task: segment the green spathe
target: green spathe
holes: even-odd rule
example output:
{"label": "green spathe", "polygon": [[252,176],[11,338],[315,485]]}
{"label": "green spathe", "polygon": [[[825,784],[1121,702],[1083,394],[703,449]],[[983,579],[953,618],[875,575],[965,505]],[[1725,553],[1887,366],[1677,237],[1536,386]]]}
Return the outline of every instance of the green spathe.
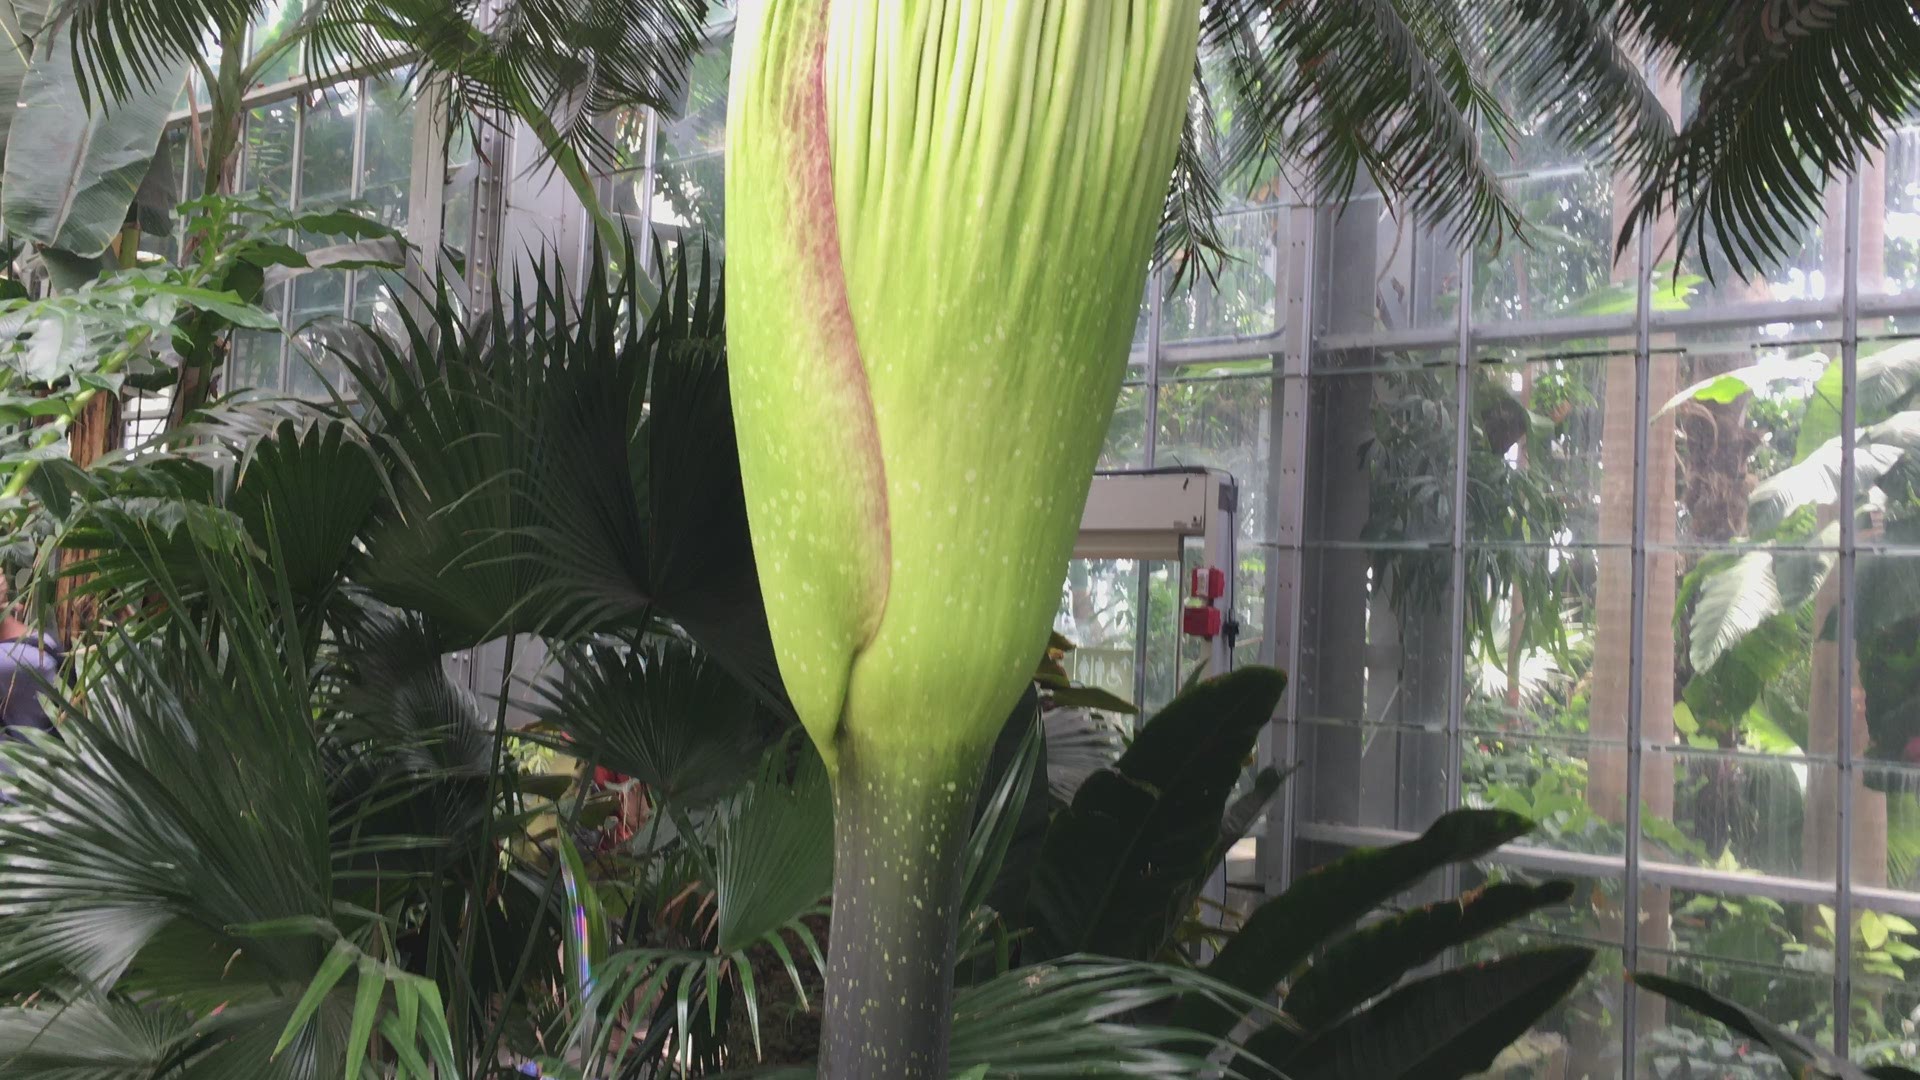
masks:
{"label": "green spathe", "polygon": [[729,370],[750,529],[781,679],[834,780],[836,841],[834,908],[820,1069],[836,1080],[945,1076],[960,858],[985,755],[1040,658],[1095,462],[1118,389],[1184,111],[1196,48],[1199,0],[746,0],[737,19],[728,125],[726,278],[736,316],[728,322]]}
{"label": "green spathe", "polygon": [[743,315],[729,322],[730,373],[753,538],[782,679],[831,768],[847,752],[969,762],[984,753],[1040,656],[1098,450],[1121,378],[1187,96],[1198,28],[1198,0],[748,0],[738,18],[728,136],[728,288]]}

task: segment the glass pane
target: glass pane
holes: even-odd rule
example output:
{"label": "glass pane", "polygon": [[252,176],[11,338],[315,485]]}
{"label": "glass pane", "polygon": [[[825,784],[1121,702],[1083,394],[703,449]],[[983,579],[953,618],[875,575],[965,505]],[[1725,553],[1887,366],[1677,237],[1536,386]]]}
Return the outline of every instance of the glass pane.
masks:
{"label": "glass pane", "polygon": [[1508,238],[1495,250],[1484,246],[1476,251],[1474,317],[1481,322],[1521,321],[1572,316],[1631,315],[1636,305],[1631,248],[1617,269],[1614,260],[1615,233],[1613,180],[1606,171],[1574,168],[1550,170],[1509,180],[1509,189],[1534,229],[1532,245]]}
{"label": "glass pane", "polygon": [[687,101],[677,114],[664,118],[660,127],[657,160],[661,162],[682,160],[722,152],[725,146],[725,129],[733,36],[729,28],[695,59],[689,76]]}
{"label": "glass pane", "polygon": [[1649,551],[1647,561],[1642,727],[1649,749],[1643,779],[1648,835],[1663,851],[1654,858],[1790,877],[1831,878],[1835,730],[1840,698],[1835,674],[1836,644],[1818,631],[1830,618],[1837,594],[1831,553],[1787,550],[1732,550],[1700,552]]}
{"label": "glass pane", "polygon": [[1135,384],[1123,386],[1119,393],[1106,440],[1096,467],[1102,470],[1111,470],[1142,467],[1145,462],[1145,422],[1147,391],[1145,386]]}
{"label": "glass pane", "polygon": [[[1883,151],[1870,151],[1862,176],[1860,286],[1863,296],[1915,297],[1920,294],[1920,116],[1894,127]],[[1898,321],[1908,332],[1914,328],[1914,320],[1909,316]]]}
{"label": "glass pane", "polygon": [[[1862,992],[1857,981],[1852,1004],[1851,1048],[1853,1060],[1866,1066],[1891,1065],[1920,1070],[1920,985],[1910,980],[1897,984],[1885,979]],[[1910,962],[1905,969],[1914,970]]]}
{"label": "glass pane", "polygon": [[1454,506],[1455,416],[1455,371],[1448,366],[1328,376],[1314,380],[1310,396],[1311,430],[1321,433],[1310,448],[1304,521],[1309,539],[1376,544],[1443,542],[1451,538]]}
{"label": "glass pane", "polygon": [[302,204],[311,206],[348,201],[353,195],[354,136],[361,103],[357,83],[342,83],[328,88],[307,92],[302,151]]}
{"label": "glass pane", "polygon": [[[1156,422],[1155,464],[1159,466],[1206,466],[1228,472],[1237,483],[1241,547],[1267,539],[1267,475],[1271,455],[1273,378],[1268,373],[1263,375],[1192,379],[1165,383],[1159,388]],[[1270,361],[1260,360],[1248,365],[1270,369]]]}
{"label": "glass pane", "polygon": [[1828,763],[1749,752],[1684,749],[1655,746],[1642,758],[1643,848],[1646,860],[1706,868],[1733,874],[1828,880],[1833,875],[1830,859],[1823,865],[1818,852],[1831,849],[1832,819],[1812,812],[1811,802],[1838,780],[1837,768]]}
{"label": "glass pane", "polygon": [[294,297],[290,325],[297,329],[319,316],[339,316],[345,312],[347,274],[341,270],[311,270],[294,279]]}
{"label": "glass pane", "polygon": [[1441,728],[1448,718],[1452,640],[1449,574],[1450,559],[1442,550],[1309,546],[1304,553],[1299,669],[1294,684],[1300,716],[1377,725],[1395,724]]}
{"label": "glass pane", "polygon": [[[1625,632],[1630,626],[1624,588],[1609,595],[1600,582],[1630,567],[1628,551],[1617,548],[1526,548],[1469,546],[1466,563],[1473,601],[1466,604],[1463,796],[1469,803],[1521,812],[1541,825],[1525,842],[1590,854],[1620,855],[1625,849],[1625,809],[1627,680],[1612,673],[1626,670]],[[1595,650],[1622,656],[1617,669],[1600,664]]]}
{"label": "glass pane", "polygon": [[267,0],[253,22],[249,54],[250,60],[269,50],[278,50],[274,59],[261,69],[255,81],[257,85],[269,85],[291,79],[300,69],[303,49],[296,39],[290,40],[295,24],[306,14],[307,0]]}
{"label": "glass pane", "polygon": [[1127,701],[1135,699],[1134,663],[1140,605],[1138,590],[1140,564],[1132,560],[1099,560],[1077,559],[1070,563],[1054,628],[1077,646],[1064,660],[1070,677],[1081,683],[1105,689]]}
{"label": "glass pane", "polygon": [[[1690,1077],[1727,1077],[1757,1080],[1789,1080],[1790,1075],[1761,1043],[1733,1033],[1720,1024],[1645,991],[1638,991],[1636,1053],[1641,1075],[1674,1080]],[[1759,964],[1648,950],[1642,952],[1642,968],[1700,985],[1750,1008],[1775,1025],[1830,1045],[1832,988],[1830,978],[1777,964]],[[1765,905],[1733,898],[1742,915],[1721,917],[1733,921],[1774,917]],[[1676,909],[1685,910],[1691,894],[1673,897]],[[1755,933],[1753,947],[1764,950],[1766,939]]]}
{"label": "glass pane", "polygon": [[[280,363],[285,336],[279,332],[240,330],[232,335],[230,356],[226,364],[224,389],[230,390],[246,388],[277,389],[281,386]],[[284,286],[276,286],[266,291],[260,306],[277,313],[284,300]]]}
{"label": "glass pane", "polygon": [[1195,339],[1260,337],[1274,334],[1280,329],[1281,254],[1285,246],[1286,213],[1279,209],[1259,209],[1222,216],[1216,223],[1230,254],[1210,279],[1204,272],[1191,275],[1181,288],[1164,298],[1162,306],[1162,340],[1168,342]]}
{"label": "glass pane", "polygon": [[292,190],[295,125],[298,121],[298,111],[292,98],[250,110],[244,132],[244,160],[241,188],[248,191],[259,190],[271,196],[275,202],[288,206]]}
{"label": "glass pane", "polygon": [[[1887,790],[1890,812],[1900,800],[1893,795],[1914,792],[1912,767],[1920,767],[1920,666],[1914,659],[1920,655],[1920,556],[1905,554],[1862,554],[1857,557],[1855,586],[1858,596],[1855,618],[1856,657],[1859,674],[1854,696],[1853,744],[1858,757],[1876,766],[1867,772],[1866,781],[1875,790]],[[1829,660],[1820,669],[1831,685],[1834,661]],[[1872,860],[1856,858],[1856,866],[1872,866]],[[1822,653],[1833,648],[1822,634]]]}
{"label": "glass pane", "polygon": [[[1296,785],[1297,805],[1306,822],[1331,826],[1352,826],[1409,831],[1421,831],[1450,807],[1445,731],[1397,725],[1302,719],[1298,731],[1302,767],[1289,782]],[[1437,877],[1417,893],[1420,901],[1439,899]]]}
{"label": "glass pane", "polygon": [[1136,321],[1129,360],[1130,370],[1129,377],[1144,377],[1134,373],[1136,369],[1143,369],[1146,361],[1144,346],[1148,339],[1152,321],[1152,302],[1154,291],[1160,287],[1160,278],[1157,271],[1148,274]]}
{"label": "glass pane", "polygon": [[1322,333],[1344,334],[1440,327],[1454,324],[1460,303],[1460,266],[1458,250],[1435,230],[1393,215],[1376,195],[1356,195],[1339,212],[1321,211],[1319,225],[1322,242],[1321,287],[1316,308]]}
{"label": "glass pane", "polygon": [[[1598,740],[1574,731],[1531,737],[1498,730],[1468,731],[1461,765],[1465,805],[1517,812],[1537,823],[1536,829],[1516,842],[1522,845],[1622,859],[1627,846],[1618,810],[1621,800],[1604,789],[1607,775],[1624,775],[1626,757],[1625,742]],[[1586,719],[1575,714],[1561,718],[1565,722]]]}
{"label": "glass pane", "polygon": [[381,221],[396,228],[405,226],[411,178],[414,137],[413,107],[414,99],[406,69],[401,69],[384,78],[369,79],[364,86],[364,104],[366,112],[363,157],[359,180],[358,195]]}
{"label": "glass pane", "polygon": [[[1857,409],[1855,499],[1859,543],[1902,550],[1920,547],[1920,455],[1914,454],[1909,432],[1920,429],[1920,394],[1915,393],[1920,372],[1920,338],[1864,340],[1859,344]],[[1838,403],[1833,400],[1838,381],[1838,365],[1830,362],[1818,402],[1810,402],[1805,427],[1818,429],[1811,439],[1838,432]],[[1818,454],[1822,463],[1839,463],[1839,446],[1831,436]]]}
{"label": "glass pane", "polygon": [[[1165,561],[1138,562],[1131,560],[1076,560],[1071,563],[1054,628],[1081,647],[1068,657],[1069,673],[1084,682],[1100,686],[1143,707],[1143,712],[1150,715],[1172,698],[1184,675],[1181,639],[1176,620],[1180,598],[1177,564]],[[1141,620],[1145,620],[1147,635],[1144,673],[1136,673],[1134,659]],[[1136,698],[1136,679],[1144,680],[1145,699]],[[1140,593],[1140,575],[1145,568],[1146,595]]]}
{"label": "glass pane", "polygon": [[702,236],[711,244],[719,245],[724,235],[724,154],[714,153],[697,157],[658,164],[651,213],[654,228],[663,246],[691,242],[697,251]]}
{"label": "glass pane", "polygon": [[307,323],[289,340],[286,390],[290,395],[322,400],[329,396],[329,388],[339,388],[344,383],[345,369],[337,354],[352,344],[359,331],[343,321],[338,314],[320,316]]}
{"label": "glass pane", "polygon": [[464,275],[467,248],[471,235],[475,185],[478,168],[469,130],[465,124],[455,125],[449,142],[444,191],[443,226],[440,238],[442,249],[453,262],[452,272]]}
{"label": "glass pane", "polygon": [[1631,542],[1632,533],[1634,374],[1631,358],[1606,354],[1547,356],[1476,366],[1473,373],[1474,422],[1469,441],[1467,531],[1468,542],[1527,546]]}
{"label": "glass pane", "polygon": [[1897,898],[1882,906],[1902,905],[1909,918],[1920,916],[1920,764],[1873,761],[1876,750],[1869,745],[1860,788],[1856,789],[1854,807],[1856,818],[1864,822],[1856,835],[1851,877],[1857,887],[1890,890]]}
{"label": "glass pane", "polygon": [[[1764,346],[1683,339],[1680,354],[1658,356],[1650,365],[1648,449],[1648,541],[1661,544],[1669,537],[1682,544],[1717,544],[1749,539],[1787,546],[1831,547],[1838,541],[1839,423],[1839,345]],[[1870,454],[1860,462],[1871,476],[1877,455]]]}

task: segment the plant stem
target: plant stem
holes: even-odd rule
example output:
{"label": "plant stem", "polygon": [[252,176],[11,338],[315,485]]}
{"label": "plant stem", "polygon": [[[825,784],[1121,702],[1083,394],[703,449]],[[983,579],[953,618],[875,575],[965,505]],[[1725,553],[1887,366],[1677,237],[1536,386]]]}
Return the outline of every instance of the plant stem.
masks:
{"label": "plant stem", "polygon": [[838,1080],[902,1080],[946,1077],[956,936],[966,837],[970,823],[978,772],[943,761],[863,760],[863,754],[842,755],[835,783],[835,873],[820,1075]]}

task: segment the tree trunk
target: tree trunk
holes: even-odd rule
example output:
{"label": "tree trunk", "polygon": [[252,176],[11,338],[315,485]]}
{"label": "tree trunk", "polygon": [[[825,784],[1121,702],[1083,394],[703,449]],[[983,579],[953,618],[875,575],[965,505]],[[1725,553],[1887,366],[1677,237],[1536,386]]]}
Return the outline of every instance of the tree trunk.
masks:
{"label": "tree trunk", "polygon": [[[1837,639],[1819,637],[1838,601],[1838,573],[1831,575],[1816,597],[1808,710],[1808,754],[1828,758],[1838,753],[1841,716],[1852,726],[1856,762],[1868,744],[1865,704],[1857,660],[1845,677],[1851,693],[1842,694]],[[1802,837],[1802,874],[1817,880],[1832,880],[1837,871],[1839,777],[1831,766],[1816,766],[1809,770]],[[1852,801],[1848,841],[1851,847],[1851,878],[1857,884],[1884,886],[1887,880],[1888,817],[1885,794],[1867,789],[1862,770],[1851,770]],[[1859,289],[1864,295],[1878,291],[1884,276],[1886,210],[1885,151],[1871,151],[1860,174]],[[1826,196],[1827,228],[1823,238],[1829,282],[1839,282],[1843,266],[1844,184],[1830,183]],[[1823,526],[1837,519],[1840,506],[1824,507],[1819,520]],[[1864,325],[1859,328],[1863,337],[1877,328]]]}
{"label": "tree trunk", "polygon": [[[1646,489],[1642,662],[1636,672],[1632,665],[1632,553],[1628,547],[1604,547],[1598,553],[1595,643],[1590,704],[1590,751],[1588,801],[1598,814],[1621,825],[1628,821],[1628,715],[1633,679],[1639,682],[1642,748],[1673,744],[1674,636],[1671,617],[1676,597],[1676,562],[1670,547],[1676,533],[1676,440],[1672,414],[1652,420],[1641,416],[1636,399],[1632,343],[1621,342],[1622,355],[1612,362],[1603,390],[1602,467],[1598,535],[1613,544],[1632,536],[1634,515],[1634,446],[1637,427],[1646,422]],[[1640,945],[1655,950],[1668,947],[1671,898],[1667,889],[1645,885],[1638,898],[1638,925],[1620,925],[1620,935],[1635,934]],[[1640,794],[1641,814],[1671,819],[1673,805],[1673,762],[1666,754],[1642,753]],[[1654,410],[1678,391],[1677,364],[1657,355],[1649,363],[1646,399]],[[1625,177],[1616,176],[1613,191],[1614,221],[1621,221],[1635,194]],[[1664,1012],[1658,1003],[1643,995],[1641,1038],[1664,1021]],[[1668,79],[1657,90],[1670,115],[1680,115],[1680,86]],[[1660,252],[1675,228],[1670,214],[1653,224],[1654,249]],[[1615,264],[1614,282],[1633,282],[1638,262],[1629,254]],[[1656,955],[1643,959],[1642,968],[1657,971],[1665,968]]]}
{"label": "tree trunk", "polygon": [[[117,393],[102,389],[87,400],[69,426],[68,433],[70,460],[82,469],[90,468],[98,459],[121,445],[121,407]],[[56,633],[62,642],[72,644],[96,621],[95,605],[90,598],[75,595],[88,579],[84,576],[62,574],[56,581],[55,594]],[[121,268],[136,266],[140,233],[138,225],[123,228],[112,249]],[[84,561],[89,552],[63,552],[61,563]]]}

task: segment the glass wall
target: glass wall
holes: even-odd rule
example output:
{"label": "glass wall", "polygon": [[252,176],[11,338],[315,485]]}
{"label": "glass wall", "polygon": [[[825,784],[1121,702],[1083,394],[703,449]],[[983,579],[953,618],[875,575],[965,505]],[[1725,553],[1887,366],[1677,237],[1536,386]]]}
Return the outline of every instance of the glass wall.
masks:
{"label": "glass wall", "polygon": [[[1776,1076],[1761,1049],[1625,989],[1624,970],[1663,970],[1706,983],[1775,1021],[1865,1062],[1919,1065],[1920,919],[1920,523],[1920,330],[1920,123],[1898,128],[1851,182],[1831,185],[1824,215],[1778,264],[1740,276],[1711,248],[1675,262],[1667,220],[1615,258],[1623,190],[1613,171],[1546,138],[1552,117],[1533,117],[1503,165],[1533,229],[1528,238],[1466,248],[1364,190],[1339,207],[1293,205],[1277,182],[1228,207],[1221,228],[1237,257],[1213,277],[1150,280],[1101,468],[1213,465],[1240,483],[1236,660],[1283,665],[1294,680],[1270,742],[1273,762],[1299,765],[1264,838],[1260,866],[1269,891],[1350,848],[1409,837],[1455,806],[1506,807],[1541,823],[1533,836],[1429,889],[1431,896],[1501,877],[1562,877],[1578,886],[1573,901],[1477,948],[1576,939],[1602,953],[1589,981],[1516,1052],[1512,1077]],[[720,29],[677,119],[624,123],[606,184],[611,204],[664,245],[721,240],[727,33]],[[1069,568],[1056,627],[1076,642],[1080,676],[1152,708],[1173,694],[1190,648],[1176,630],[1180,566],[1090,559]],[[262,118],[258,184],[283,183],[265,147],[280,120]],[[356,170],[357,194],[378,183]]]}
{"label": "glass wall", "polygon": [[[406,229],[413,194],[415,153],[422,140],[414,103],[419,90],[405,64],[372,76],[327,85],[303,77],[302,49],[290,46],[278,55],[254,89],[244,121],[237,163],[237,187],[288,208],[355,203],[395,228]],[[345,342],[347,321],[377,324],[393,319],[400,278],[384,270],[310,270],[269,288],[262,305],[279,315],[287,333],[244,331],[236,333],[224,388],[250,387],[321,396],[340,384],[342,371],[331,347]],[[471,146],[459,131],[448,149],[445,229],[441,237],[411,237],[416,243],[441,244],[453,261],[441,265],[460,275],[471,223],[473,174]],[[197,197],[205,187],[197,132],[185,94],[164,144],[182,199]],[[306,10],[301,0],[279,0],[269,5],[251,31],[250,51],[273,49],[288,24]],[[287,240],[304,251],[335,241],[326,237],[290,236]],[[154,241],[164,256],[176,257],[182,237]],[[192,104],[205,109],[204,90],[189,85],[200,93]]]}
{"label": "glass wall", "polygon": [[1667,220],[1616,264],[1612,244],[1623,194],[1606,171],[1542,145],[1515,156],[1513,186],[1538,229],[1534,242],[1462,252],[1367,197],[1318,215],[1303,389],[1302,483],[1281,493],[1280,517],[1299,514],[1301,541],[1279,584],[1299,587],[1286,729],[1298,772],[1279,875],[1295,875],[1351,847],[1415,833],[1452,806],[1501,806],[1541,822],[1538,833],[1452,884],[1515,876],[1572,878],[1576,901],[1498,942],[1574,938],[1603,950],[1595,975],[1525,1046],[1514,1076],[1783,1076],[1756,1048],[1646,995],[1623,999],[1622,969],[1666,971],[1705,983],[1779,1023],[1869,1063],[1917,1064],[1913,982],[1920,971],[1920,584],[1909,424],[1920,422],[1912,258],[1920,144],[1910,126],[1826,197],[1827,213],[1788,256],[1758,274],[1732,274],[1713,248],[1673,266]]}

